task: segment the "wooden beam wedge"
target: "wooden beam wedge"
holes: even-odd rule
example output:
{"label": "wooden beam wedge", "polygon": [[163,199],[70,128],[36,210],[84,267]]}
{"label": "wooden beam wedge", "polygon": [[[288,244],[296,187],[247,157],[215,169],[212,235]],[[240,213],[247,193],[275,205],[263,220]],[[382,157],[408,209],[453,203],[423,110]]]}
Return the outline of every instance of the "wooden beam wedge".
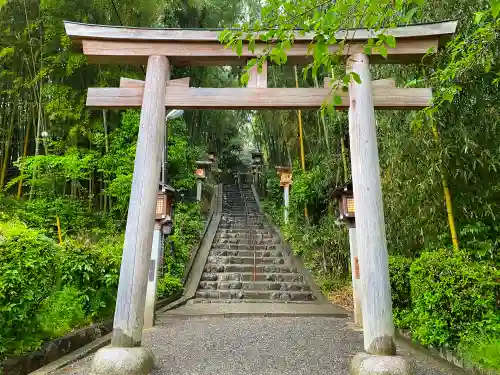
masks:
{"label": "wooden beam wedge", "polygon": [[[386,79],[374,80],[372,82],[372,87],[380,87],[395,88],[396,84],[395,79],[391,78]],[[343,83],[340,81],[336,81],[336,82],[332,84],[331,77],[325,77],[324,80],[324,87],[327,88],[332,88],[333,86],[342,87]]]}
{"label": "wooden beam wedge", "polygon": [[268,74],[267,76],[268,69],[268,65],[266,60],[262,65],[262,69],[260,73],[258,71],[258,67],[257,65],[252,67],[248,72],[249,76],[247,87],[252,88],[267,88],[268,82]]}
{"label": "wooden beam wedge", "polygon": [[[172,108],[185,109],[318,109],[332,96],[332,90],[325,88],[196,88],[166,87],[165,106]],[[373,86],[374,104],[376,109],[421,109],[426,107],[430,104],[432,97],[432,90],[428,88],[401,88],[381,87]],[[88,88],[87,106],[95,108],[121,109],[126,108],[140,108],[142,102],[143,88]],[[342,99],[342,104],[336,108],[345,110],[349,105],[348,93],[344,92],[337,93]]]}
{"label": "wooden beam wedge", "polygon": [[[145,84],[146,83],[142,80],[133,79],[122,77],[120,79],[120,88],[143,88]],[[169,80],[167,83],[167,87],[189,87],[190,77],[186,77],[184,78]]]}

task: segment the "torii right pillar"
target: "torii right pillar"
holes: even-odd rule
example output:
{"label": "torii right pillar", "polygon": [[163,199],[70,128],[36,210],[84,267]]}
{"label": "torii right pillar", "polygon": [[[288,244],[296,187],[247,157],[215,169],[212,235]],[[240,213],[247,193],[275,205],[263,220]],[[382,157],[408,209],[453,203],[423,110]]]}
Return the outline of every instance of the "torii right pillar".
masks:
{"label": "torii right pillar", "polygon": [[361,280],[364,345],[365,353],[358,353],[352,360],[351,375],[405,375],[414,373],[413,366],[407,359],[396,355],[390,281],[389,277],[388,258],[383,207],[379,161],[377,144],[375,112],[372,91],[372,84],[368,56],[361,53],[350,55],[347,64],[347,71],[357,73],[362,81],[358,84],[352,78],[349,87],[349,129],[354,199],[356,203],[356,232]]}

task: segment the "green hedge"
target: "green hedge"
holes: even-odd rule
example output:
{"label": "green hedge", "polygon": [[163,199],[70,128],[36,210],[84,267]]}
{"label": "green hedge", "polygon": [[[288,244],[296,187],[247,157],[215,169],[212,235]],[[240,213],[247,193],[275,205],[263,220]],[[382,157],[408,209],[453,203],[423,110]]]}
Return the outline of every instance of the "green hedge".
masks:
{"label": "green hedge", "polygon": [[[19,215],[10,215],[0,212],[0,360],[14,354],[22,354],[39,348],[44,342],[65,334],[74,329],[112,316],[115,305],[123,244],[123,236],[107,236],[93,244],[87,236],[72,238],[66,235],[62,246],[47,236],[51,231],[30,229],[18,220]],[[164,298],[182,289],[181,278],[193,244],[198,241],[200,232],[203,227],[203,219],[199,204],[179,204],[176,208],[176,233],[170,238],[176,247],[166,246],[163,270],[164,274],[159,281],[158,294],[160,298]]]}
{"label": "green hedge", "polygon": [[0,222],[0,358],[13,354],[19,354],[38,348],[43,342],[60,336],[75,328],[109,316],[114,308],[122,248],[122,239],[111,237],[96,245],[81,243],[67,239],[62,247],[39,231],[31,229],[19,222]]}
{"label": "green hedge", "polygon": [[392,292],[392,296],[394,319],[396,326],[400,327],[403,326],[408,326],[410,317],[411,297],[411,288],[409,274],[412,261],[411,259],[403,256],[390,256],[389,261],[390,279]]}
{"label": "green hedge", "polygon": [[16,352],[26,347],[30,347],[37,344],[40,339],[36,335],[38,328],[34,319],[37,315],[43,303],[56,289],[56,283],[58,279],[58,269],[61,262],[61,254],[60,247],[52,240],[42,235],[37,231],[28,229],[21,223],[0,223],[0,357],[5,353]]}
{"label": "green hedge", "polygon": [[448,250],[441,250],[434,252],[426,252],[413,262],[410,271],[410,275],[412,295],[412,317],[410,326],[415,337],[425,344],[438,345],[449,345],[454,347],[467,335],[479,333],[486,333],[490,330],[499,328],[499,314],[496,310],[496,289],[498,274],[490,264],[485,262],[472,262],[465,252],[453,253]]}
{"label": "green hedge", "polygon": [[[389,265],[396,327],[411,329],[412,334],[421,344],[457,349],[472,361],[479,363],[488,363],[490,368],[495,368],[494,361],[485,361],[485,353],[500,350],[500,313],[497,307],[497,295],[499,286],[500,272],[490,263],[471,260],[467,251],[456,252],[446,249],[425,252],[418,258],[413,260],[399,256],[390,257]],[[476,348],[483,348],[482,353]]]}

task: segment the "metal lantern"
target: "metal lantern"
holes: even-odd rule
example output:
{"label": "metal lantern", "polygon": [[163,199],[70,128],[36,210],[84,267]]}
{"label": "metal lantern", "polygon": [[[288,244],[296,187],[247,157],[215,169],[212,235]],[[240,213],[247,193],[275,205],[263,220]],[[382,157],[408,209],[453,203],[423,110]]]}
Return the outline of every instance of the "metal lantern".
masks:
{"label": "metal lantern", "polygon": [[216,158],[217,155],[215,151],[211,151],[209,152],[208,153],[208,160],[212,161],[210,162],[215,162]]}
{"label": "metal lantern", "polygon": [[276,167],[277,173],[280,177],[280,186],[288,186],[292,184],[292,167],[286,166],[278,166]]}
{"label": "metal lantern", "polygon": [[205,179],[207,176],[207,171],[213,164],[213,162],[209,160],[204,160],[202,161],[196,161],[196,164],[197,168],[195,172],[198,178],[203,179]]}
{"label": "metal lantern", "polygon": [[252,164],[255,165],[261,165],[262,163],[262,153],[258,151],[254,151],[253,153],[252,151]]}
{"label": "metal lantern", "polygon": [[340,219],[349,223],[353,223],[355,219],[355,204],[352,187],[352,183],[348,183],[348,184],[341,186],[334,190],[332,195],[334,199],[338,200],[339,204],[340,214]]}
{"label": "metal lantern", "polygon": [[340,218],[343,219],[354,219],[355,217],[355,211],[354,198],[352,194],[348,195],[343,195],[339,202],[340,204]]}
{"label": "metal lantern", "polygon": [[169,235],[173,233],[174,204],[174,199],[175,189],[168,185],[167,184],[164,188],[159,191],[157,195],[156,208],[155,219],[161,226],[164,234]]}

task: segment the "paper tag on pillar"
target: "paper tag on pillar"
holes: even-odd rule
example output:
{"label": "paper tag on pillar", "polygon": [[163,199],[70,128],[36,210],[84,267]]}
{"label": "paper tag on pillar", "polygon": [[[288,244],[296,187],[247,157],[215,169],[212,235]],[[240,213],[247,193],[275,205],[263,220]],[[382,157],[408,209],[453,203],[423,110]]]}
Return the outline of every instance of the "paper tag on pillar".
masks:
{"label": "paper tag on pillar", "polygon": [[360,279],[360,275],[359,264],[358,256],[355,256],[354,259],[355,273],[355,277],[356,279]]}

